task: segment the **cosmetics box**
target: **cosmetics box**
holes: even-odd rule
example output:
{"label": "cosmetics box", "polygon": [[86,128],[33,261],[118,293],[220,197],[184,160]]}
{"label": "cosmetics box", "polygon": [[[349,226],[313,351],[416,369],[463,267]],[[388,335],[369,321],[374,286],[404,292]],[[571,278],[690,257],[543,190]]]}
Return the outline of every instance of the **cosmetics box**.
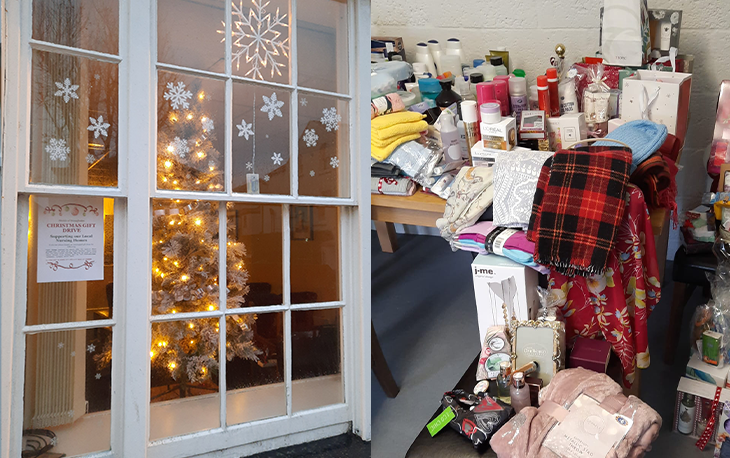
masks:
{"label": "cosmetics box", "polygon": [[544,384],[543,380],[537,377],[525,377],[525,383],[529,388],[530,392],[531,406],[535,407],[539,407],[539,393],[542,388]]}
{"label": "cosmetics box", "polygon": [[575,343],[572,351],[570,355],[568,367],[573,368],[581,367],[601,373],[606,373],[611,353],[611,344],[605,340],[591,339],[578,337]]}
{"label": "cosmetics box", "polygon": [[690,378],[712,384],[718,387],[726,387],[728,374],[729,370],[727,366],[721,368],[714,365],[708,364],[702,361],[701,357],[697,351],[693,351],[691,356],[686,366],[685,375]]}
{"label": "cosmetics box", "polygon": [[526,110],[521,113],[521,120],[519,132],[520,138],[522,140],[543,140],[547,138],[547,129],[544,110]]}
{"label": "cosmetics box", "polygon": [[528,320],[535,319],[539,305],[539,299],[537,294],[538,274],[535,270],[517,263],[505,257],[494,254],[485,255],[479,254],[471,264],[476,302],[479,332],[479,347],[480,349],[490,326],[505,325],[505,313],[502,305],[507,304],[508,316],[512,318],[512,310],[517,320]]}
{"label": "cosmetics box", "polygon": [[[505,151],[502,150],[484,147],[483,142],[479,141],[473,145],[472,149],[471,149],[472,165],[477,166],[490,166],[494,165],[498,154]],[[531,149],[518,146],[515,146],[510,152],[529,151]]]}
{"label": "cosmetics box", "polygon": [[[687,393],[695,397],[695,424],[692,432],[688,436],[697,439],[703,433],[708,420],[712,416],[719,420],[719,410],[724,403],[730,400],[730,389],[720,388],[719,401],[718,410],[713,412],[711,409],[712,402],[718,388],[709,383],[691,379],[686,377],[681,377],[677,389],[672,430],[677,433],[678,416],[680,405],[684,394]],[[714,444],[718,425],[716,420],[715,430],[711,434],[709,444]]]}
{"label": "cosmetics box", "polygon": [[515,117],[503,117],[499,123],[489,124],[483,122],[479,124],[483,145],[487,148],[491,148],[509,151],[515,147],[517,141],[516,122]]}
{"label": "cosmetics box", "polygon": [[717,423],[717,430],[715,438],[715,445],[713,458],[726,458],[730,452],[730,402],[726,402],[724,403],[720,403],[717,408],[718,410],[719,420]]}
{"label": "cosmetics box", "polygon": [[702,335],[702,356],[703,362],[716,366],[722,367],[723,363],[721,355],[722,339],[723,335],[721,333],[707,330]]}
{"label": "cosmetics box", "polygon": [[682,10],[653,9],[649,9],[649,21],[652,50],[669,51],[670,47],[679,48],[679,42],[682,17]]}
{"label": "cosmetics box", "polygon": [[571,113],[556,117],[547,118],[548,136],[551,151],[556,151],[560,149],[567,148],[576,143],[587,138],[587,125],[584,113]]}

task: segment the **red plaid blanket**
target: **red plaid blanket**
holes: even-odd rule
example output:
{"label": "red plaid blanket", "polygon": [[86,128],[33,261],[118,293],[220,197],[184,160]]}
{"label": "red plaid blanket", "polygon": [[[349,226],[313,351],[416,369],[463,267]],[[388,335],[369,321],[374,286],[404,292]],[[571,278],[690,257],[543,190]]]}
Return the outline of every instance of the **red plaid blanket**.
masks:
{"label": "red plaid blanket", "polygon": [[550,165],[547,161],[542,169],[533,204],[533,211],[527,237],[535,243],[534,260],[540,264],[550,266],[567,276],[581,275],[586,276],[605,273],[609,252],[614,248],[616,235],[625,210],[625,197],[632,157],[630,149],[609,147],[588,147],[574,151],[562,150],[556,153]]}

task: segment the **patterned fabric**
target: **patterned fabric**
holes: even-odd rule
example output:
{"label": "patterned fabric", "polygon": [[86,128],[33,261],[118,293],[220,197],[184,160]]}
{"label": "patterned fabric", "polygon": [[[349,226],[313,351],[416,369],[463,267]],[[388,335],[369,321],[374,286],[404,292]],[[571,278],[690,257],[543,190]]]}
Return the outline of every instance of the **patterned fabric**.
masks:
{"label": "patterned fabric", "polygon": [[493,221],[496,226],[511,227],[526,229],[529,223],[536,187],[542,166],[548,158],[552,157],[553,152],[531,151],[516,151],[514,152],[502,152],[497,155],[495,166],[494,186]]}
{"label": "patterned fabric", "polygon": [[409,196],[414,194],[416,189],[416,184],[410,178],[404,177],[395,178],[389,177],[371,177],[371,194],[380,194],[400,196]]}
{"label": "patterned fabric", "polygon": [[587,277],[568,277],[554,270],[549,275],[550,294],[562,311],[566,324],[566,335],[572,341],[578,336],[590,338],[604,338],[611,344],[623,367],[623,381],[625,386],[631,386],[634,379],[635,367],[646,368],[650,365],[647,324],[649,316],[660,299],[661,291],[653,234],[648,210],[641,192],[636,186],[628,185],[626,210],[617,235],[616,247],[610,254],[608,267],[604,274]]}
{"label": "patterned fabric", "polygon": [[[535,259],[537,263],[549,266],[566,275],[588,275],[601,274],[606,270],[609,252],[614,248],[617,229],[623,216],[625,191],[628,183],[631,160],[631,151],[623,148],[591,147],[580,151],[560,150],[553,158],[550,174],[539,200],[536,193],[537,214],[528,234],[536,244]],[[542,173],[538,185],[545,183]]]}
{"label": "patterned fabric", "polygon": [[436,220],[436,225],[442,237],[451,243],[456,239],[456,234],[461,230],[474,224],[486,209],[492,205],[493,195],[493,167],[463,167],[456,176],[453,183],[449,189],[449,195],[446,202],[444,216]]}

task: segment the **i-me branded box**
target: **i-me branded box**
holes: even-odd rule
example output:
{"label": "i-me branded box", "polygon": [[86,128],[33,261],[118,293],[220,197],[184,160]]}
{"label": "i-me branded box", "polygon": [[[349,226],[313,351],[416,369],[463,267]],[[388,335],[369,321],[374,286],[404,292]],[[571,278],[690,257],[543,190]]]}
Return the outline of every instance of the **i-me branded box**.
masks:
{"label": "i-me branded box", "polygon": [[515,317],[519,320],[527,320],[536,319],[539,306],[539,298],[537,293],[538,279],[538,273],[534,270],[502,256],[494,254],[485,255],[479,254],[471,264],[477,310],[479,330],[479,346],[481,347],[489,327],[505,324],[504,314],[502,304],[505,303],[514,310]]}

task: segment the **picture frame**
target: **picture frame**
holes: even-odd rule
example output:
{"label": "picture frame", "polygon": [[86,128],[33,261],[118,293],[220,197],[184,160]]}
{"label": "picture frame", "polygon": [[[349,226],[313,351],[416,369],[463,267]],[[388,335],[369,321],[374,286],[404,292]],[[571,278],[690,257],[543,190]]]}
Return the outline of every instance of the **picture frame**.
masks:
{"label": "picture frame", "polygon": [[532,361],[537,362],[539,367],[538,373],[532,376],[537,377],[543,380],[544,385],[548,385],[556,373],[565,367],[565,355],[566,351],[564,323],[545,319],[537,320],[518,321],[513,319],[510,323],[510,335],[512,350],[512,357],[513,369],[524,365]]}
{"label": "picture frame", "polygon": [[310,206],[290,206],[290,228],[291,240],[296,241],[309,241],[313,240],[313,208]]}

